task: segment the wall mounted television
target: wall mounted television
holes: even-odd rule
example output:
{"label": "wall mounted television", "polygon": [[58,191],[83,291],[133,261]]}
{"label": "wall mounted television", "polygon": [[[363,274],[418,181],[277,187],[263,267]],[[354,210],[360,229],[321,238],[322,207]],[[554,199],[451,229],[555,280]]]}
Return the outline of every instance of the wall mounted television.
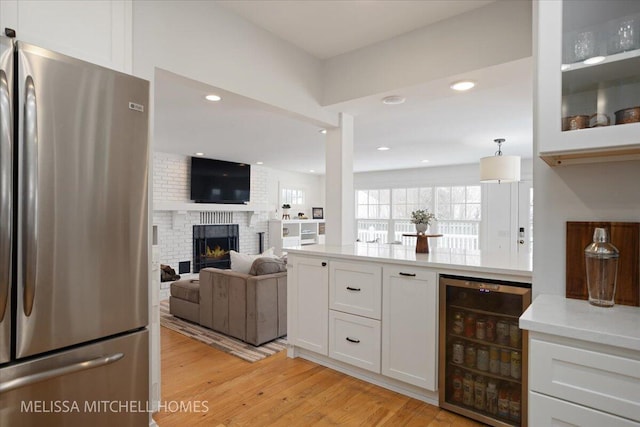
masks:
{"label": "wall mounted television", "polygon": [[245,204],[249,202],[250,198],[250,175],[251,167],[247,164],[239,163],[196,157],[191,157],[191,200],[200,203]]}

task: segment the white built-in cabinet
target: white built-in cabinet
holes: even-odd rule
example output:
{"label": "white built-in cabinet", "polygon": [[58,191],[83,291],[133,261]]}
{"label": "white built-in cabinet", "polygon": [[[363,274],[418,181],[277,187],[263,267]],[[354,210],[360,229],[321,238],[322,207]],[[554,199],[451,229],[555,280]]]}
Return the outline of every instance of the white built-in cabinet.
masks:
{"label": "white built-in cabinet", "polygon": [[[534,35],[537,40],[537,50],[534,54],[537,62],[536,107],[536,120],[538,155],[552,166],[598,161],[640,158],[640,119],[623,124],[621,120],[627,121],[635,114],[640,114],[640,8],[640,2],[611,0],[573,1],[534,1],[535,12]],[[589,64],[596,56],[603,62]],[[622,110],[638,107],[637,113]]]}
{"label": "white built-in cabinet", "polygon": [[132,0],[66,1],[50,0],[46,1],[2,0],[0,4],[0,27],[4,33],[4,28],[10,28],[16,31],[17,35],[16,39],[99,65],[127,73],[132,73]]}
{"label": "white built-in cabinet", "polygon": [[269,221],[269,245],[275,248],[276,253],[280,254],[288,248],[296,248],[304,245],[317,244],[325,244],[325,224],[324,220],[295,220],[273,220]]}
{"label": "white built-in cabinet", "polygon": [[640,357],[639,353],[595,343],[591,343],[531,332],[529,342],[529,426],[551,425],[600,426],[640,426]]}
{"label": "white built-in cabinet", "polygon": [[328,286],[329,274],[328,261],[324,259],[307,257],[290,256],[288,260],[288,277],[287,284],[288,342],[292,345],[309,350],[322,355],[328,355]]}
{"label": "white built-in cabinet", "polygon": [[357,261],[290,254],[288,275],[288,339],[291,346],[306,349],[340,362],[431,392],[437,389],[437,350],[438,289],[436,272],[429,269],[378,264],[372,261]]}
{"label": "white built-in cabinet", "polygon": [[619,305],[609,308],[592,306],[586,301],[565,298],[560,295],[540,294],[520,318],[520,327],[529,330],[529,367],[528,371],[529,403],[528,414],[529,426],[580,426],[584,427],[617,426],[640,426],[640,347],[639,308]]}
{"label": "white built-in cabinet", "polygon": [[395,266],[385,266],[383,271],[382,308],[382,374],[430,390],[437,390],[438,296],[437,274],[431,270]]}

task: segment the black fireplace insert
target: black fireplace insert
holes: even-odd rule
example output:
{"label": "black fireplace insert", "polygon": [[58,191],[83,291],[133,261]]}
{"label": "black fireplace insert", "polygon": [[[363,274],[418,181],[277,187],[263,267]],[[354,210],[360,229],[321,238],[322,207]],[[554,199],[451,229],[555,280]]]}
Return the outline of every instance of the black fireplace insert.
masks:
{"label": "black fireplace insert", "polygon": [[226,224],[224,225],[193,225],[193,234],[194,273],[199,272],[203,268],[211,267],[225,269],[230,269],[230,250],[238,251],[239,239],[239,226],[236,224]]}

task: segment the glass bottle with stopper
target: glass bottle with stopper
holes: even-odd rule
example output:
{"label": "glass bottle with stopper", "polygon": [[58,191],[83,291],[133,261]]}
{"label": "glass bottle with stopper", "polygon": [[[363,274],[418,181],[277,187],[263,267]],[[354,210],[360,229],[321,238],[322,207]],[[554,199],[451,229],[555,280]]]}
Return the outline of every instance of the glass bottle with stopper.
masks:
{"label": "glass bottle with stopper", "polygon": [[609,237],[606,229],[602,228],[596,228],[593,237],[593,242],[585,248],[586,277],[590,304],[603,307],[612,307],[614,304],[617,276],[617,271],[619,256],[619,252],[617,248],[609,242]]}

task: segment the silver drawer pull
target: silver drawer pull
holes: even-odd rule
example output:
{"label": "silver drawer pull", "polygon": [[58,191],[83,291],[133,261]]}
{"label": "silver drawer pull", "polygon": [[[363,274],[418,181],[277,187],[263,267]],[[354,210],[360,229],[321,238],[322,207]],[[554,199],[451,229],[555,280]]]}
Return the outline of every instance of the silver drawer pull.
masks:
{"label": "silver drawer pull", "polygon": [[399,272],[399,275],[404,276],[410,277],[414,277],[417,275],[414,273],[409,273]]}
{"label": "silver drawer pull", "polygon": [[346,337],[346,339],[348,342],[355,343],[360,343],[360,340],[356,339],[351,339],[353,338]]}
{"label": "silver drawer pull", "polygon": [[354,291],[358,292],[361,291],[361,288],[356,288],[348,286],[345,288],[350,291]]}

